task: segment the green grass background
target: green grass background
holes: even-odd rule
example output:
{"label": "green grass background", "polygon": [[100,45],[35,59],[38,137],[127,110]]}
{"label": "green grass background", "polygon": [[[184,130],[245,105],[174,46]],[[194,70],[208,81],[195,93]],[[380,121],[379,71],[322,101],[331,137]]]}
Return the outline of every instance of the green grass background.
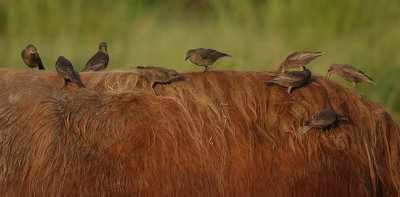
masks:
{"label": "green grass background", "polygon": [[[92,0],[12,0],[0,0],[0,67],[12,67],[20,69],[29,69],[23,63],[19,53],[29,43],[36,45],[45,67],[52,70],[58,56],[62,55],[71,60],[76,70],[82,69],[87,61],[96,51],[101,41],[107,41],[110,57],[110,62],[107,70],[126,70],[130,67],[140,65],[153,65],[173,68],[179,71],[203,70],[189,62],[184,62],[186,49],[203,47],[216,49],[234,56],[231,58],[223,58],[214,65],[213,69],[224,70],[276,70],[280,62],[290,53],[296,51],[322,51],[328,54],[315,60],[309,67],[314,75],[325,75],[328,65],[332,63],[346,63],[356,66],[374,79],[378,85],[360,84],[353,90],[364,94],[387,109],[399,123],[400,115],[400,1],[392,0],[337,0],[333,1],[313,0],[175,0],[124,0],[120,1]],[[352,85],[333,74],[331,79],[340,81],[347,86]]]}

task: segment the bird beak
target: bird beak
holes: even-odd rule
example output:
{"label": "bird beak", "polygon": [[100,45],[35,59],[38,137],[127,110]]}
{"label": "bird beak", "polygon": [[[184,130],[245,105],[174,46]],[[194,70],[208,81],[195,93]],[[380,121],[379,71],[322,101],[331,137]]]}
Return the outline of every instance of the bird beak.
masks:
{"label": "bird beak", "polygon": [[328,71],[326,75],[326,78],[329,79],[332,72],[332,70],[330,71]]}
{"label": "bird beak", "polygon": [[185,59],[186,62],[189,58],[189,57],[188,55]]}

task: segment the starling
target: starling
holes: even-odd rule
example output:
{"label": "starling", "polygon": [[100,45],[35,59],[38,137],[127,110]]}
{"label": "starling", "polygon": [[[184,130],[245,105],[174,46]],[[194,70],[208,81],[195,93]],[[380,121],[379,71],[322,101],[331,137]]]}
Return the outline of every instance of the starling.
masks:
{"label": "starling", "polygon": [[93,71],[99,71],[104,70],[107,66],[109,61],[109,57],[107,49],[107,45],[105,42],[101,42],[99,46],[99,51],[89,59],[88,63],[87,61],[85,68],[80,72]]}
{"label": "starling", "polygon": [[297,130],[302,134],[306,134],[305,133],[312,128],[315,128],[324,129],[330,126],[338,121],[346,121],[351,122],[350,118],[340,111],[335,111],[330,108],[328,108],[321,111],[320,111],[314,115],[308,120],[304,123],[303,127],[301,127]]}
{"label": "starling", "polygon": [[22,51],[21,55],[23,60],[25,64],[31,68],[33,70],[34,67],[38,67],[40,71],[41,70],[45,70],[40,57],[35,46],[31,44],[30,44]]}
{"label": "starling", "polygon": [[302,70],[303,70],[305,65],[306,65],[316,58],[322,55],[325,55],[325,53],[319,52],[296,52],[291,54],[280,64],[279,71],[282,73],[284,73],[287,69],[292,68],[298,67]]}
{"label": "starling", "polygon": [[308,80],[311,76],[311,72],[307,69],[305,68],[304,70],[300,71],[285,72],[276,76],[271,77],[266,80],[263,81],[267,83],[268,84],[276,84],[285,87],[289,87],[287,91],[290,95],[292,88],[294,88],[299,87],[305,85],[308,81]]}
{"label": "starling", "polygon": [[160,67],[149,66],[147,67],[138,66],[137,69],[138,72],[146,77],[150,83],[150,86],[154,94],[157,95],[157,94],[154,89],[154,87],[158,84],[168,84],[174,81],[178,80],[182,80],[184,79],[177,71]]}
{"label": "starling", "polygon": [[82,83],[80,79],[79,74],[75,72],[71,63],[71,62],[64,57],[62,56],[60,56],[60,58],[59,56],[55,65],[57,73],[58,73],[59,77],[63,79],[65,84],[59,89],[60,93],[62,89],[67,86],[69,82],[76,83],[80,89],[85,87]]}
{"label": "starling", "polygon": [[202,72],[207,72],[208,68],[211,67],[214,62],[220,58],[225,56],[230,57],[232,57],[230,55],[216,51],[217,50],[209,49],[199,48],[197,49],[192,49],[187,51],[185,61],[188,59],[193,63],[199,66],[204,66],[205,68],[206,69]]}
{"label": "starling", "polygon": [[350,88],[354,88],[359,82],[365,82],[373,84],[375,84],[372,78],[369,77],[361,71],[359,70],[358,69],[346,64],[332,64],[328,67],[328,71],[326,76],[329,80],[330,74],[335,73],[336,73],[344,79],[348,81],[353,83],[352,87]]}

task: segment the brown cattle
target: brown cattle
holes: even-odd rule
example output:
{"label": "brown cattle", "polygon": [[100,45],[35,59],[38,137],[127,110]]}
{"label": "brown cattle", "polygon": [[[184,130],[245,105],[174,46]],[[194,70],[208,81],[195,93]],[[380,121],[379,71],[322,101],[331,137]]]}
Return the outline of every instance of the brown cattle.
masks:
{"label": "brown cattle", "polygon": [[[154,96],[143,77],[131,72],[95,72],[81,73],[81,79],[87,88],[65,87],[62,94],[57,90],[62,84],[56,73],[51,71],[35,72],[11,69],[0,69],[0,191],[3,196],[217,196],[400,196],[400,130],[398,125],[384,109],[363,96],[353,92],[339,84],[320,77],[313,77],[311,84],[288,95],[286,89],[275,86],[267,86],[262,81],[273,75],[267,72],[249,72],[215,71],[204,74],[191,72],[182,74],[186,80],[154,88],[161,96]],[[317,112],[328,107],[341,110],[351,118],[354,124],[341,124],[324,132],[318,129],[312,129],[305,135],[301,135],[296,131],[307,119]]]}

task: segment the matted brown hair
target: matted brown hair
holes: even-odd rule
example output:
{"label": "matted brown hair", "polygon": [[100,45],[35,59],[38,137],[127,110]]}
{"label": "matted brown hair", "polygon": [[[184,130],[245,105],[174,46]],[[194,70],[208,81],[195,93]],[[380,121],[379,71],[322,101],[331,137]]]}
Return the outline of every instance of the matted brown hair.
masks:
{"label": "matted brown hair", "polygon": [[[145,78],[132,72],[97,72],[81,73],[81,79],[87,88],[78,88],[73,84],[63,89],[62,94],[58,90],[63,84],[55,72],[49,71],[34,72],[11,69],[0,69],[0,192],[6,196],[146,196],[150,195],[185,196],[247,196],[251,195],[286,196],[398,196],[400,189],[400,130],[398,125],[384,109],[361,95],[353,92],[339,84],[320,77],[314,77],[308,86],[294,90],[290,96],[286,92],[286,88],[265,85],[262,81],[274,74],[266,72],[213,71],[205,73],[183,73],[185,81],[154,87],[160,97],[153,94]],[[354,124],[341,124],[324,132],[318,129],[312,129],[304,136],[296,132],[302,123],[317,112],[328,107],[342,111],[350,117]]]}

